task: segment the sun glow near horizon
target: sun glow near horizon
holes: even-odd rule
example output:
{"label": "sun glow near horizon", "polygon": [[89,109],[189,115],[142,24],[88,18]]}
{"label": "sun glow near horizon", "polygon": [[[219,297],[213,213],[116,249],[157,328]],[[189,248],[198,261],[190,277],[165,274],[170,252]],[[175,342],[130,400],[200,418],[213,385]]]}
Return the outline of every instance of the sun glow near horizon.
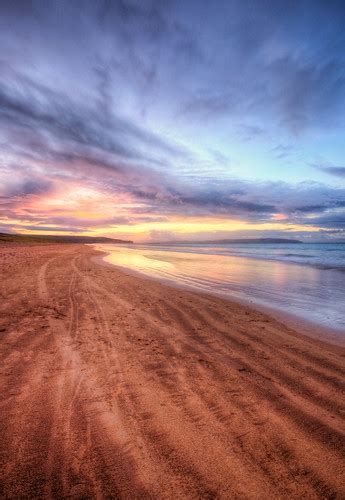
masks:
{"label": "sun glow near horizon", "polygon": [[345,121],[343,7],[319,1],[307,2],[310,14],[306,19],[304,2],[259,2],[248,11],[239,0],[218,3],[218,7],[206,2],[156,2],[153,12],[149,2],[107,2],[105,17],[101,2],[84,1],[82,10],[77,2],[50,2],[46,10],[38,0],[33,0],[23,14],[16,2],[0,3],[0,13],[3,20],[0,38],[3,49],[0,68],[0,232],[100,235],[145,240],[241,237],[283,237],[293,233],[304,239],[328,241],[345,238],[345,188],[344,139]]}
{"label": "sun glow near horizon", "polygon": [[[274,221],[270,223],[251,223],[244,221],[222,218],[213,218],[203,219],[180,217],[174,219],[161,222],[141,222],[118,226],[110,227],[89,227],[77,233],[81,236],[103,236],[115,238],[119,238],[132,239],[137,242],[173,240],[186,240],[189,236],[193,239],[198,238],[202,239],[223,237],[224,232],[228,233],[228,238],[235,237],[239,233],[257,233],[259,238],[264,232],[287,232],[286,237],[292,237],[292,233],[310,232],[311,234],[316,233],[320,230],[312,226],[284,223],[278,223]],[[74,231],[62,230],[56,231],[54,225],[48,223],[44,225],[44,230],[40,230],[40,225],[34,226],[30,229],[26,229],[26,223],[16,220],[7,222],[10,224],[15,223],[21,234],[34,235],[32,234],[43,235],[48,233],[52,235],[75,235]],[[88,221],[98,221],[98,214],[86,214]],[[82,222],[83,216],[78,212],[78,214]]]}

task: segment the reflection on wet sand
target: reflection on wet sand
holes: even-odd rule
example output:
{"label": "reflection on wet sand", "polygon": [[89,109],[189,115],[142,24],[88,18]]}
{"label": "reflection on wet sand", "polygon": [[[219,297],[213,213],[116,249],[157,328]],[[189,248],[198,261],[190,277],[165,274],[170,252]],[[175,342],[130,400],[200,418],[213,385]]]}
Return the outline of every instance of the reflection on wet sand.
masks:
{"label": "reflection on wet sand", "polygon": [[200,290],[242,300],[259,305],[265,306],[292,314],[305,320],[314,322],[323,326],[345,331],[345,317],[342,305],[345,301],[344,273],[338,271],[321,269],[289,263],[221,255],[208,255],[197,253],[172,251],[135,247],[127,248],[108,245],[98,245],[99,249],[107,252],[106,261],[152,277]]}

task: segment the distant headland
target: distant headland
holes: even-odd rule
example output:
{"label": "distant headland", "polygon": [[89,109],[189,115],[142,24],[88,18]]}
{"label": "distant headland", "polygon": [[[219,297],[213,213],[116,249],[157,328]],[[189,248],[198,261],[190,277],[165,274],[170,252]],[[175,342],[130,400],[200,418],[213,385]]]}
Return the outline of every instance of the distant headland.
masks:
{"label": "distant headland", "polygon": [[222,239],[214,240],[192,241],[181,241],[167,242],[151,243],[157,245],[162,245],[195,244],[299,244],[304,243],[300,240],[295,239],[279,238],[254,238],[250,239]]}

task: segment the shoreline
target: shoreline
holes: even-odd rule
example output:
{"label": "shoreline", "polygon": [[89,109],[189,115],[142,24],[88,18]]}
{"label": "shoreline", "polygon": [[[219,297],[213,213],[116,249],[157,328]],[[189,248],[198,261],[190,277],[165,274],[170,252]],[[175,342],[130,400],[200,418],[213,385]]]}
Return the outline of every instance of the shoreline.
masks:
{"label": "shoreline", "polygon": [[93,262],[101,253],[85,245],[59,245],[0,247],[1,280],[0,300],[0,495],[4,497],[51,497],[202,498],[332,498],[345,496],[344,447],[344,348],[303,335],[262,312],[229,300],[192,291],[179,289],[145,278],[129,275],[111,264],[105,265]]}
{"label": "shoreline", "polygon": [[[345,266],[321,264],[306,262],[297,261],[291,260],[287,260],[270,257],[264,257],[253,255],[248,255],[232,253],[208,253],[197,251],[197,246],[196,248],[192,247],[193,248],[193,252],[186,251],[186,253],[194,253],[201,256],[206,255],[213,255],[219,257],[233,257],[245,259],[249,259],[267,262],[278,263],[282,263],[286,265],[299,266],[303,267],[307,266],[308,268],[345,273]],[[161,248],[158,245],[138,244],[133,243],[131,246],[123,245],[119,245],[119,247],[132,249],[139,248],[150,249]],[[177,253],[181,253],[181,250],[174,250],[174,245],[170,246],[169,251]],[[103,246],[108,244],[106,243],[87,243],[92,246],[102,245]],[[314,243],[302,243],[311,245]],[[177,249],[180,246],[175,245]],[[324,245],[328,245],[325,242]]]}
{"label": "shoreline", "polygon": [[[175,288],[182,291],[185,290],[207,296],[218,297],[231,303],[233,302],[265,314],[302,334],[317,340],[323,341],[334,344],[340,347],[345,347],[345,336],[342,330],[328,326],[324,326],[306,319],[300,317],[295,314],[284,311],[278,308],[274,308],[249,299],[247,300],[227,294],[219,292],[210,292],[200,289],[196,286],[182,284],[158,277],[148,275],[142,272],[109,262],[106,257],[112,253],[105,250],[97,248],[98,245],[91,245],[95,250],[103,254],[95,257],[94,261],[102,265],[114,267],[131,276],[137,277],[146,280],[159,282],[165,286]],[[297,265],[291,263],[286,264]]]}

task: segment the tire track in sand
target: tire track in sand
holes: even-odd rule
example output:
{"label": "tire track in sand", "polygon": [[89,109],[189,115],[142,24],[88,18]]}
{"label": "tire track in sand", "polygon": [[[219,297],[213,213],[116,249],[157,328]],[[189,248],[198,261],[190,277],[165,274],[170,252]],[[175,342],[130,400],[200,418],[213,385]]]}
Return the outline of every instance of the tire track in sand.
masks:
{"label": "tire track in sand", "polygon": [[[341,414],[343,351],[308,340],[260,314],[218,299],[176,290],[123,274],[115,268],[102,268],[89,260],[93,252],[89,247],[56,246],[22,251],[18,268],[25,293],[21,299],[32,321],[17,320],[12,323],[1,354],[10,355],[10,360],[0,377],[8,379],[0,405],[0,497],[23,498],[55,497],[98,498],[342,498],[344,494],[343,446],[340,440]],[[4,273],[3,290],[12,290],[12,298],[2,305],[10,320],[17,286],[14,277]]]}

